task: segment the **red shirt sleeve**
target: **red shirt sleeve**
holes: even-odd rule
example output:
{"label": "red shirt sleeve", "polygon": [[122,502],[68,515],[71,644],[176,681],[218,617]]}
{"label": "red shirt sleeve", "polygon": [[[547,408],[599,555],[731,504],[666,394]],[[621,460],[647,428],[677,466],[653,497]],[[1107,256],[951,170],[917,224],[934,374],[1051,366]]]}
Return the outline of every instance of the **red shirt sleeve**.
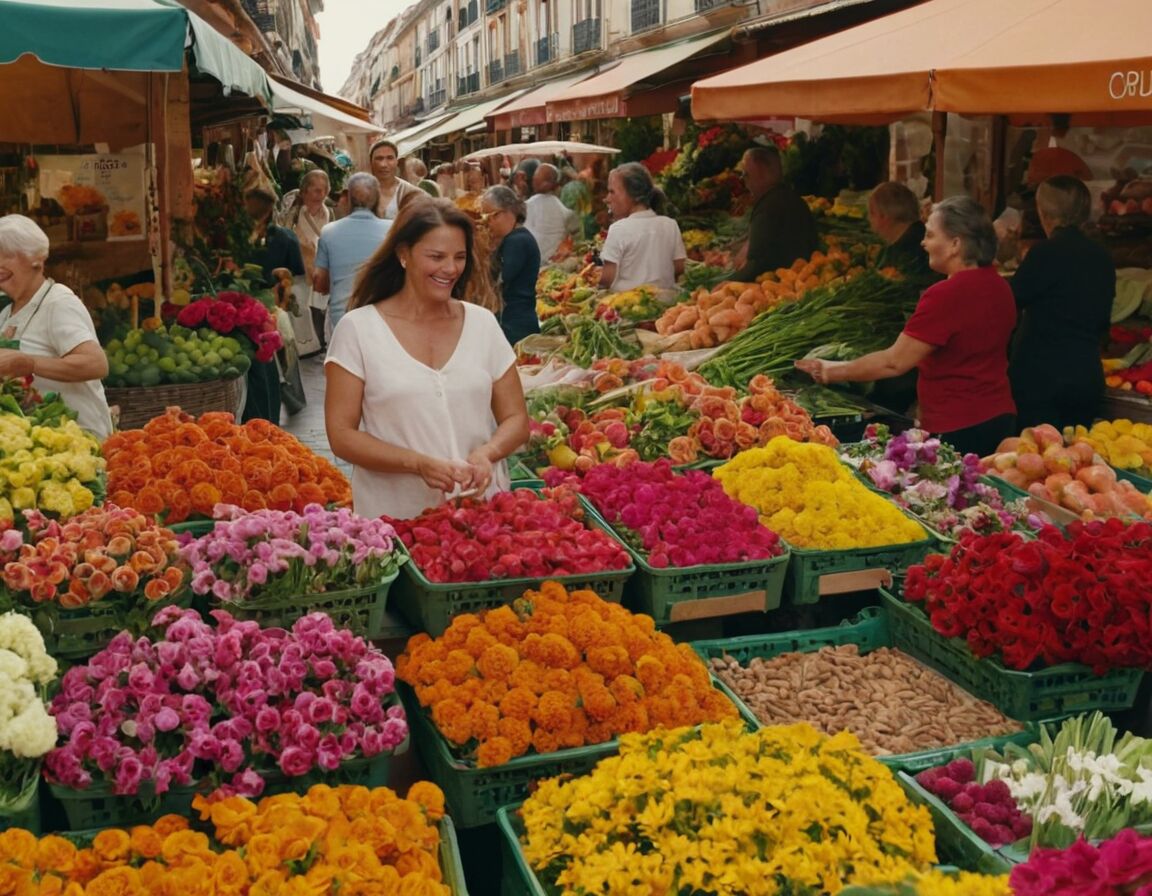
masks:
{"label": "red shirt sleeve", "polygon": [[957,325],[956,315],[949,312],[950,300],[947,280],[927,288],[921,297],[913,314],[906,324],[903,332],[910,337],[938,348],[946,345],[955,333]]}

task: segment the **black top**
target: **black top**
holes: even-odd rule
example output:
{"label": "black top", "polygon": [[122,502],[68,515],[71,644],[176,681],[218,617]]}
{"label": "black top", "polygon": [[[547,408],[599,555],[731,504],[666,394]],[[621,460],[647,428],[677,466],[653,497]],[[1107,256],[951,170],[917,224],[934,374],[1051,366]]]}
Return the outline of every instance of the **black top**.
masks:
{"label": "black top", "polygon": [[803,198],[790,187],[782,183],[769,189],[754,205],[750,220],[747,257],[745,265],[733,275],[732,280],[739,282],[752,282],[761,274],[791,265],[799,258],[807,259],[820,247],[815,220]]}
{"label": "black top", "polygon": [[1116,281],[1115,267],[1106,249],[1090,239],[1077,227],[1061,227],[1031,249],[1010,281],[1020,316],[1011,354],[1010,373],[1014,386],[1031,382],[1049,385],[1056,383],[1080,384],[1087,378],[1102,379],[1100,351],[1108,332]]}
{"label": "black top", "polygon": [[504,305],[499,319],[507,332],[514,331],[522,336],[540,331],[536,311],[536,282],[539,274],[541,259],[538,244],[530,232],[518,224],[501,242],[499,248],[499,267],[500,287]]}
{"label": "black top", "polygon": [[303,276],[306,272],[298,238],[292,230],[269,223],[263,245],[256,244],[251,262],[258,265],[264,270],[265,286],[272,286],[272,271],[277,268],[286,268],[295,276]]}
{"label": "black top", "polygon": [[922,222],[916,221],[911,223],[897,240],[883,249],[877,259],[877,268],[894,267],[913,280],[927,280],[938,279],[942,277],[929,267],[928,255],[922,245],[926,229]]}

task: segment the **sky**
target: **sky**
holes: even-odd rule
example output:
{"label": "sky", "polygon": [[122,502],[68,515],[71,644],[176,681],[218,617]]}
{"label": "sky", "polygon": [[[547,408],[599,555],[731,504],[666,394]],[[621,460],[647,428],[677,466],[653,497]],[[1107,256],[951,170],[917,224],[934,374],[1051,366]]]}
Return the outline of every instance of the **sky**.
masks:
{"label": "sky", "polygon": [[320,31],[318,50],[321,81],[324,91],[335,95],[347,79],[355,56],[366,48],[372,36],[414,0],[324,0],[324,10],[316,16]]}

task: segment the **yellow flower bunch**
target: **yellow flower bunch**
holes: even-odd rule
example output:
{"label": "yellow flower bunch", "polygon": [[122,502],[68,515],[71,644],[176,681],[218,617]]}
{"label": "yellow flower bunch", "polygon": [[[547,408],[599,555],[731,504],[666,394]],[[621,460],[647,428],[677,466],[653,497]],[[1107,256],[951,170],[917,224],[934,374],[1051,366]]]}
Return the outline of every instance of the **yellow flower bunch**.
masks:
{"label": "yellow flower bunch", "polygon": [[62,837],[51,835],[38,838],[26,830],[12,829],[0,833],[0,893],[18,893],[24,896],[116,896],[147,893],[151,896],[185,896],[198,893],[219,896],[326,896],[337,891],[343,896],[396,893],[406,896],[450,896],[438,863],[438,822],[444,815],[443,795],[435,785],[419,781],[404,800],[387,788],[313,786],[306,795],[290,794],[266,798],[258,804],[237,796],[212,803],[196,798],[202,820],[214,823],[216,844],[204,833],[191,830],[186,818],[166,815],[153,825],[100,831],[84,850]]}
{"label": "yellow flower bunch", "polygon": [[736,718],[737,712],[730,700],[712,686],[706,666],[690,648],[657,631],[651,617],[633,613],[586,590],[569,592],[552,580],[509,606],[493,609],[481,615],[460,614],[438,639],[421,633],[411,638],[396,665],[397,676],[412,686],[422,706],[430,707],[432,720],[444,737],[483,767],[500,765],[530,751],[545,753],[609,741],[620,734]]}
{"label": "yellow flower bunch", "polygon": [[1090,429],[1080,425],[1065,428],[1064,436],[1067,443],[1086,442],[1111,466],[1147,475],[1152,469],[1152,425],[1144,423],[1134,423],[1126,418],[1112,421],[1098,421]]}
{"label": "yellow flower bunch", "polygon": [[681,237],[687,250],[701,250],[710,248],[713,244],[716,238],[714,232],[702,229],[690,229],[682,232]]}
{"label": "yellow flower bunch", "polygon": [[891,880],[928,868],[935,860],[932,820],[926,808],[912,805],[888,770],[862,750],[855,736],[846,731],[829,738],[806,724],[766,728],[752,734],[731,722],[623,737],[619,755],[605,759],[583,778],[545,780],[523,806],[525,859],[563,894],[638,894],[693,892],[755,896],[804,893],[836,894],[858,874],[888,875]]}
{"label": "yellow flower bunch", "polygon": [[872,547],[913,542],[927,537],[925,530],[886,499],[865,487],[839,461],[834,449],[813,442],[801,443],[780,435],[765,446],[744,451],[712,473],[721,483],[729,496],[757,509],[766,525],[791,544],[801,548],[828,550]]}
{"label": "yellow flower bunch", "polygon": [[1007,875],[992,876],[968,872],[952,874],[932,869],[903,877],[899,876],[863,874],[856,877],[852,886],[842,891],[841,896],[1013,896]]}
{"label": "yellow flower bunch", "polygon": [[105,466],[97,439],[79,427],[75,421],[66,420],[56,426],[38,425],[20,415],[0,412],[0,521],[12,521],[17,511],[36,508],[66,519],[94,505],[95,498],[92,488]]}

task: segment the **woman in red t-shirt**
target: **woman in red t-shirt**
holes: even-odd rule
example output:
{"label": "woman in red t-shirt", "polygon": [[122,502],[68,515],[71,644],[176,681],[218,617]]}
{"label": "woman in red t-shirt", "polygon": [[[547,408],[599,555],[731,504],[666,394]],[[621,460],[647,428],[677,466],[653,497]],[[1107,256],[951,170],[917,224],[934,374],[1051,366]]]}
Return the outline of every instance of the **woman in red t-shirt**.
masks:
{"label": "woman in red t-shirt", "polygon": [[996,237],[989,217],[978,203],[967,197],[954,197],[937,204],[927,222],[924,244],[932,269],[947,276],[946,280],[927,288],[900,336],[889,348],[846,362],[802,360],[795,365],[821,383],[877,380],[901,375],[914,367],[919,367],[918,393],[921,425],[961,451],[986,455],[993,452],[1001,440],[1015,432],[1015,407],[1007,374],[1009,341],[1017,318],[1013,292],[992,266],[996,249]]}

